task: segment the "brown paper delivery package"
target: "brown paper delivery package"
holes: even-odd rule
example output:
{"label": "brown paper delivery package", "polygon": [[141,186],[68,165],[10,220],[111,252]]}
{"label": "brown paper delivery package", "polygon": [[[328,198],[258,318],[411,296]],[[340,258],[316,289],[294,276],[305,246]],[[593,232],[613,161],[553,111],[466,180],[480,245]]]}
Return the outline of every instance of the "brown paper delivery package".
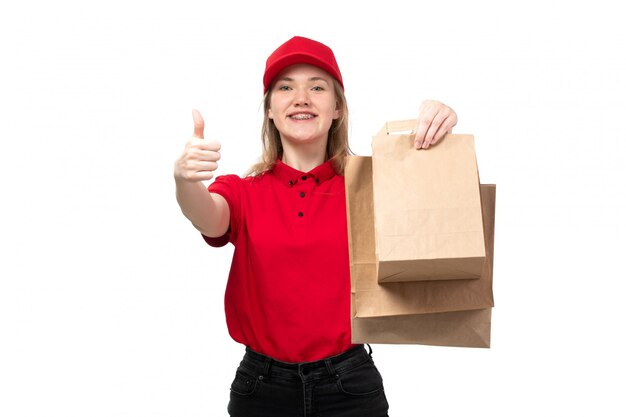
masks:
{"label": "brown paper delivery package", "polygon": [[495,211],[495,185],[480,185],[486,254],[486,258],[479,279],[439,280],[378,284],[375,248],[373,208],[372,158],[352,156],[347,161],[345,172],[348,218],[351,280],[352,338],[353,343],[409,343],[448,346],[490,347],[491,309],[493,304],[492,281],[494,217]]}
{"label": "brown paper delivery package", "polygon": [[378,278],[380,283],[423,280],[478,279],[482,273],[485,255],[478,172],[474,147],[474,138],[470,135],[450,135],[426,151],[417,151],[414,146],[414,135],[401,132],[416,126],[417,120],[388,122],[373,139],[372,146],[374,216]]}

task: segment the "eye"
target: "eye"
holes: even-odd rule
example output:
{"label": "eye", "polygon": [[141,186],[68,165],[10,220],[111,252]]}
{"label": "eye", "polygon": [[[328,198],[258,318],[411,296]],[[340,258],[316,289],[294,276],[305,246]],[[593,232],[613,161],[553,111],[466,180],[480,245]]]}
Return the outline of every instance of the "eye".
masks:
{"label": "eye", "polygon": [[316,91],[324,91],[324,88],[320,86],[315,86],[311,88],[313,89],[311,90]]}
{"label": "eye", "polygon": [[287,85],[281,85],[276,88],[280,91],[286,91],[290,90],[290,87]]}

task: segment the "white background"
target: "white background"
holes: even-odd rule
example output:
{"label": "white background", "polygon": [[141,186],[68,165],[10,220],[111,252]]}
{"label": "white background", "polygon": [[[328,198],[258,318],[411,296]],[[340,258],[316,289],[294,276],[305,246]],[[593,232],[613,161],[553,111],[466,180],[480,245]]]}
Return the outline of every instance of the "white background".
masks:
{"label": "white background", "polygon": [[332,46],[342,69],[351,113],[351,143],[356,154],[369,155],[371,136],[388,120],[416,117],[420,101],[433,97],[453,106],[460,118],[455,132],[475,134],[481,181],[498,184],[492,349],[443,348],[420,346],[374,346],[374,357],[384,377],[392,416],[538,416],[571,415],[624,416],[625,335],[624,330],[624,180],[626,92],[626,30],[616,2],[538,1],[486,1],[356,2],[349,6],[339,1],[293,2],[91,2],[62,0],[13,2],[0,9],[0,275],[0,413],[3,417],[40,416],[172,417],[225,415],[229,386],[244,349],[228,337],[223,311],[223,294],[233,247],[210,249],[180,212],[174,197],[173,164],[192,132],[191,109],[198,108],[207,120],[206,136],[223,142],[221,173],[243,173],[260,153],[261,77],[267,55],[293,35],[309,36]]}

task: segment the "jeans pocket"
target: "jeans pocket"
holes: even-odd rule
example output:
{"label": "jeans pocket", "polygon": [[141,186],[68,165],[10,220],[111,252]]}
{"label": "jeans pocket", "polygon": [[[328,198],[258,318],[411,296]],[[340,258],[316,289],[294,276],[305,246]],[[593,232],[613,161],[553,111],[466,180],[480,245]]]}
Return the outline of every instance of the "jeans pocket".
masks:
{"label": "jeans pocket", "polygon": [[239,367],[236,372],[235,377],[231,385],[231,392],[238,395],[244,396],[248,396],[253,395],[257,388],[258,378],[254,377],[252,374],[241,367]]}
{"label": "jeans pocket", "polygon": [[377,394],[384,390],[382,377],[372,361],[368,360],[362,364],[352,369],[347,370],[338,374],[337,383],[339,390],[345,394],[353,396],[365,396]]}

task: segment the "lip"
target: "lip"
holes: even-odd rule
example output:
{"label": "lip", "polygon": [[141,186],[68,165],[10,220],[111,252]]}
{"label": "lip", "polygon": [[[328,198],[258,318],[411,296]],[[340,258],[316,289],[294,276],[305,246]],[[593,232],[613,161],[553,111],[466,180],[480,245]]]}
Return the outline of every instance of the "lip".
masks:
{"label": "lip", "polygon": [[[301,111],[297,112],[290,113],[286,116],[291,120],[298,121],[307,121],[312,120],[317,117],[317,115],[311,112],[305,111]],[[310,118],[300,119],[294,118],[294,117],[300,115],[307,115],[311,116]]]}

